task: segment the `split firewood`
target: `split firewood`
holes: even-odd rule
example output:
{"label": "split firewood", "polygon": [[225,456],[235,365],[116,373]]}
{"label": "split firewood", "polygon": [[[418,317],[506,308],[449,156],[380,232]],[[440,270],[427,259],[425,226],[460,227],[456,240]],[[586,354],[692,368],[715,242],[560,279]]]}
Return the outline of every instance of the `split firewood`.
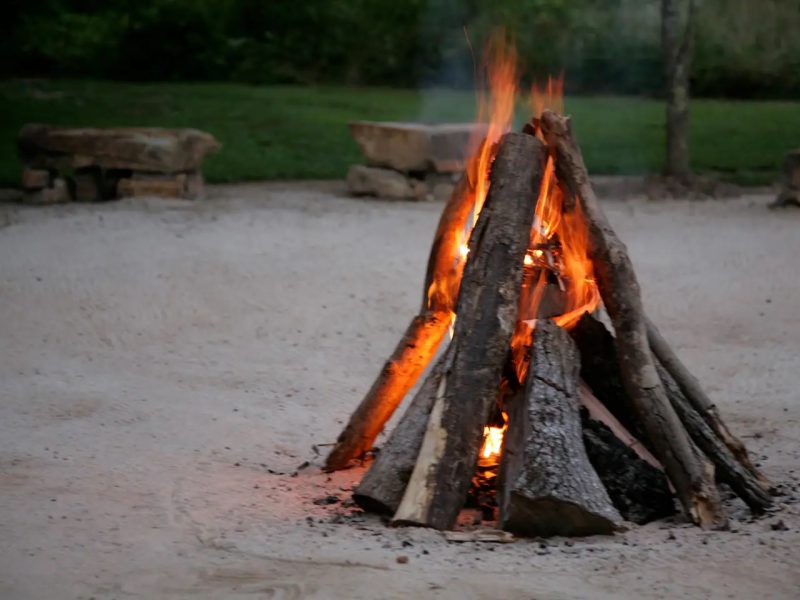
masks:
{"label": "split firewood", "polygon": [[655,356],[674,381],[683,396],[700,415],[711,429],[727,447],[740,464],[756,478],[766,491],[769,487],[769,483],[765,476],[752,464],[745,446],[739,439],[732,434],[722,419],[717,407],[705,393],[698,381],[685,366],[662,336],[657,327],[648,318],[647,327],[649,344]]}
{"label": "split firewood", "polygon": [[418,459],[405,493],[394,519],[394,524],[410,524],[445,529],[452,527],[466,498],[476,466],[483,429],[496,400],[517,316],[523,265],[542,175],[545,155],[543,145],[535,137],[524,134],[508,133],[501,139],[490,175],[490,189],[469,242],[469,254],[464,270],[457,307],[454,337],[447,351],[451,364],[442,377]]}
{"label": "split firewood", "polygon": [[509,424],[505,435],[498,494],[501,528],[516,534],[534,536],[609,534],[619,527],[622,519],[589,460],[582,439],[580,408],[578,396],[579,354],[568,333],[549,320],[539,320],[534,331],[532,353],[526,386],[506,403]]}
{"label": "split firewood", "polygon": [[590,258],[593,264],[599,290],[617,335],[618,357],[624,386],[655,454],[663,464],[686,512],[694,522],[706,527],[723,526],[726,522],[714,481],[713,466],[695,446],[669,401],[659,378],[648,342],[646,320],[637,278],[625,246],[617,236],[600,207],[591,185],[580,149],[572,133],[570,120],[552,111],[544,110],[540,120],[542,133],[556,159],[556,172],[560,181],[564,182],[575,204],[574,210],[580,210],[587,225]]}
{"label": "split firewood", "polygon": [[415,465],[445,367],[444,356],[438,360],[409,405],[401,419],[356,488],[353,497],[357,504],[368,511],[385,514],[394,514],[399,505]]}
{"label": "split firewood", "polygon": [[408,392],[412,388],[435,354],[449,326],[451,318],[449,313],[426,312],[414,318],[391,356],[384,365],[379,375],[357,409],[352,414],[349,421],[326,460],[325,470],[337,470],[343,468],[353,459],[361,457],[369,450],[386,423]]}

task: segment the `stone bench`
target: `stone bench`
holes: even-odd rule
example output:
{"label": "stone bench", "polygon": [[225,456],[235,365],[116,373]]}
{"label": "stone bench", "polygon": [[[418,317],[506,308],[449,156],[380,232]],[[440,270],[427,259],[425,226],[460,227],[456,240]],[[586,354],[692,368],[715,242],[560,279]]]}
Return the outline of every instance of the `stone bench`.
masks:
{"label": "stone bench", "polygon": [[800,206],[800,149],[790,151],[785,155],[782,168],[782,174],[781,189],[778,196],[771,206],[775,208],[791,206]]}
{"label": "stone bench", "polygon": [[351,133],[365,158],[366,165],[353,165],[348,172],[347,180],[350,191],[355,195],[370,195],[393,199],[410,199],[415,200],[448,197],[454,181],[463,170],[470,142],[482,139],[486,131],[485,126],[468,123],[438,124],[431,125],[418,123],[357,121],[349,124]]}
{"label": "stone bench", "polygon": [[75,201],[90,202],[126,196],[157,196],[179,198],[197,198],[203,195],[203,180],[200,168],[205,157],[220,148],[220,144],[210,134],[194,129],[133,128],[63,128],[29,123],[20,130],[18,137],[19,155],[24,165],[21,181],[27,200],[34,203],[50,203]]}

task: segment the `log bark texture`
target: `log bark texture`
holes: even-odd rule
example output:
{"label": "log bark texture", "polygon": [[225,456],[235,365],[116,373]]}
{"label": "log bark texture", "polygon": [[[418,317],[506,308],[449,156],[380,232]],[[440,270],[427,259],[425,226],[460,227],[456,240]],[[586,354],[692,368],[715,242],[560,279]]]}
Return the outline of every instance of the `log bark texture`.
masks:
{"label": "log bark texture", "polygon": [[447,351],[450,366],[443,375],[415,469],[394,520],[395,524],[410,524],[445,529],[452,527],[466,498],[476,466],[483,428],[495,403],[517,316],[524,255],[526,251],[542,174],[545,155],[543,145],[535,137],[524,134],[508,133],[501,139],[491,171],[489,192],[469,241],[470,251],[464,271],[458,301],[454,337]]}
{"label": "log bark texture", "polygon": [[394,514],[399,505],[415,465],[445,367],[444,355],[436,363],[409,405],[401,419],[354,491],[354,499],[358,505],[368,511],[383,514]]}
{"label": "log bark texture", "polygon": [[349,421],[326,460],[325,469],[330,471],[346,467],[351,460],[362,457],[372,446],[376,437],[408,392],[412,388],[435,354],[451,320],[449,313],[426,312],[413,319],[393,353],[384,365],[379,375],[356,410],[351,415]]}
{"label": "log bark texture", "polygon": [[772,503],[771,495],[756,475],[743,464],[709,425],[702,415],[687,398],[669,371],[661,364],[657,364],[658,371],[670,401],[696,444],[715,464],[717,478],[729,485],[736,495],[742,499],[754,513],[763,513]]}
{"label": "log bark texture", "polygon": [[552,151],[556,153],[556,173],[576,199],[576,209],[581,210],[586,222],[589,241],[589,255],[593,263],[599,290],[616,332],[619,362],[624,386],[657,457],[662,463],[686,512],[694,522],[705,527],[723,526],[726,522],[714,481],[713,466],[694,445],[667,397],[658,375],[648,342],[646,320],[638,281],[626,248],[614,231],[602,210],[591,186],[581,152],[572,132],[570,120],[549,110],[544,110],[540,121],[543,134]]}
{"label": "log bark texture", "polygon": [[[647,323],[648,339],[653,353],[680,391],[682,395],[730,451],[739,463],[757,479],[765,490],[770,486],[766,478],[758,471],[751,461],[745,446],[739,439],[732,434],[722,419],[716,406],[706,394],[695,377],[684,365],[660,333],[657,327],[648,319]],[[660,377],[666,383],[664,376]]]}
{"label": "log bark texture", "polygon": [[498,498],[501,528],[519,535],[535,536],[608,534],[613,532],[621,522],[621,518],[588,458],[582,439],[580,408],[578,396],[579,353],[568,334],[549,320],[539,320],[534,331],[532,356],[525,388],[507,403],[508,423],[501,462]]}

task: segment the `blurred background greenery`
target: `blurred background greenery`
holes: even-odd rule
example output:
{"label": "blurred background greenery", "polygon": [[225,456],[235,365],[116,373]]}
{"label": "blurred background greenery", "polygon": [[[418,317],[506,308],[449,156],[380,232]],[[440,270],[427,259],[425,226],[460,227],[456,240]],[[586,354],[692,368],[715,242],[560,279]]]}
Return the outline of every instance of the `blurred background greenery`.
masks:
{"label": "blurred background greenery", "polygon": [[[345,127],[350,119],[470,120],[473,116],[473,59],[462,28],[466,26],[479,61],[481,44],[491,29],[502,24],[516,37],[525,84],[551,73],[566,72],[568,112],[575,114],[591,170],[601,173],[658,172],[663,156],[662,75],[659,0],[239,0],[6,0],[5,18],[0,25],[0,109],[4,115],[0,148],[0,184],[15,183],[19,173],[12,139],[23,122],[35,121],[75,125],[136,125],[191,126],[210,131],[224,143],[224,149],[207,163],[210,181],[270,178],[340,177],[359,156]],[[700,5],[692,82],[693,95],[737,101],[708,100],[693,103],[692,140],[693,167],[700,171],[718,171],[740,181],[763,182],[771,179],[783,153],[800,139],[800,134],[800,41],[800,2],[796,0],[704,0]]]}

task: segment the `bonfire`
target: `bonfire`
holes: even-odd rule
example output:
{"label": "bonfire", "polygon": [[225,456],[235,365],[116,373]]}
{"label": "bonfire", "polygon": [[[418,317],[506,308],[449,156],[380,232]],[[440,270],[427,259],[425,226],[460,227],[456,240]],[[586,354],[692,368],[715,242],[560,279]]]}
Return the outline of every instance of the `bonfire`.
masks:
{"label": "bonfire", "polygon": [[[569,117],[562,116],[562,79],[550,79],[544,89],[533,87],[530,105],[533,115],[520,133],[510,131],[519,88],[514,47],[497,38],[487,48],[488,93],[479,96],[479,120],[487,125],[485,138],[474,140],[465,172],[444,209],[431,247],[421,308],[327,457],[326,469],[338,470],[365,459],[372,462],[353,494],[362,508],[391,515],[393,524],[452,529],[466,502],[475,501],[500,528],[522,535],[585,535],[617,531],[625,520],[643,523],[673,513],[676,497],[689,519],[703,527],[724,527],[726,520],[717,483],[724,482],[755,512],[762,512],[771,502],[768,482],[752,463],[743,444],[726,427],[719,412],[646,315],[632,262],[597,201]],[[378,453],[373,447],[378,433],[427,369],[425,377],[399,422]]]}

